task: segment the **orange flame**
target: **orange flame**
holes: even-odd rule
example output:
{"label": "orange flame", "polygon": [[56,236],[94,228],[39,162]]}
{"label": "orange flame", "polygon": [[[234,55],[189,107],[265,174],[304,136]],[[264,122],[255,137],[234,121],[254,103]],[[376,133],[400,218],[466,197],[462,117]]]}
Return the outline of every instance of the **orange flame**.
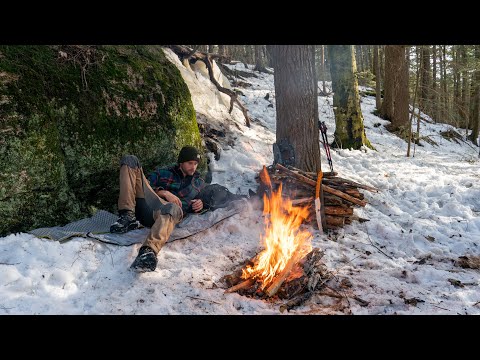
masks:
{"label": "orange flame", "polygon": [[[296,258],[300,259],[310,252],[312,248],[311,243],[312,235],[308,231],[299,229],[304,219],[308,218],[309,212],[308,207],[293,207],[291,200],[282,198],[282,183],[276,192],[271,191],[270,198],[265,193],[263,197],[264,205],[264,209],[263,213],[265,217],[266,235],[262,238],[265,248],[257,257],[253,266],[248,266],[242,270],[242,278],[246,279],[251,278],[259,278],[262,282],[261,290],[267,287],[285,267],[290,258],[295,254]],[[270,178],[265,168],[260,175],[262,182],[271,188]]]}

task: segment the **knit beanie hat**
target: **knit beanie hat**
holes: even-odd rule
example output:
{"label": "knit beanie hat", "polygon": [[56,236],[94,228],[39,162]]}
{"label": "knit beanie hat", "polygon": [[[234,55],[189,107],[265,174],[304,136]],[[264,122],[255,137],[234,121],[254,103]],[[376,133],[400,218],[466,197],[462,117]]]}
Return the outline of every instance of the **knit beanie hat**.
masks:
{"label": "knit beanie hat", "polygon": [[180,163],[194,160],[198,162],[200,162],[200,155],[195,147],[191,146],[184,146],[181,150],[178,157],[178,163]]}

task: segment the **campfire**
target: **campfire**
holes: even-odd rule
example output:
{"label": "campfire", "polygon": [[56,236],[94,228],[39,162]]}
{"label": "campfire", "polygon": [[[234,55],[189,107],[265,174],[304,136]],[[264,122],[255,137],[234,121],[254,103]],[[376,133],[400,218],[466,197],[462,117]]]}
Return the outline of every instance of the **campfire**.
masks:
{"label": "campfire", "polygon": [[[312,248],[311,243],[312,236],[309,231],[301,229],[302,222],[309,216],[309,211],[307,207],[294,207],[290,199],[286,199],[282,198],[282,185],[280,185],[277,191],[265,192],[263,196],[264,206],[263,214],[265,221],[265,232],[266,234],[262,240],[265,248],[255,259],[253,266],[248,266],[242,270],[242,279],[256,279],[261,282],[260,289],[262,290],[266,288],[266,293],[270,296],[275,293],[280,282],[284,276],[289,274],[293,267],[299,260],[310,252]],[[265,181],[269,184],[271,190],[271,183],[268,175],[265,171]],[[290,274],[291,279],[296,274]]]}
{"label": "campfire", "polygon": [[[306,196],[315,183],[314,177],[309,174],[289,169],[278,164],[270,167],[273,181],[265,165],[259,175],[259,193],[263,195],[263,214],[265,225],[265,231],[260,240],[264,249],[253,258],[246,261],[241,268],[221,279],[228,286],[226,293],[236,292],[241,295],[273,301],[277,299],[285,299],[289,301],[280,307],[281,311],[301,305],[315,293],[343,299],[336,290],[326,286],[327,281],[333,278],[334,274],[328,270],[322,260],[324,254],[319,248],[312,248],[311,242],[313,235],[305,228],[313,223],[315,210],[313,206],[314,196]],[[345,224],[344,218],[361,219],[352,217],[353,211],[345,205],[346,200],[364,207],[366,203],[356,187],[365,188],[371,191],[377,190],[341,178],[333,180],[334,174],[328,174],[326,182],[330,183],[329,194],[340,198],[333,204],[330,195],[327,213],[342,217],[342,221],[336,221],[334,226],[332,219],[327,220],[326,228],[330,229]],[[284,193],[284,183],[287,183],[287,194]],[[319,175],[318,182],[322,181]]]}

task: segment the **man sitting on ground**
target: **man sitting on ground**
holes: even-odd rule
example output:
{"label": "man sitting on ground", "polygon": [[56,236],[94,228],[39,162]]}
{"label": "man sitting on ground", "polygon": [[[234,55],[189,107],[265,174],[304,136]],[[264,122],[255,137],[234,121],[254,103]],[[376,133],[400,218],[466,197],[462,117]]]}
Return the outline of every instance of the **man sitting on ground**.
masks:
{"label": "man sitting on ground", "polygon": [[200,154],[194,146],[186,146],[181,149],[178,157],[177,164],[167,167],[157,167],[149,176],[147,181],[137,156],[127,155],[120,160],[120,192],[118,200],[119,218],[110,228],[111,233],[124,233],[138,228],[140,224],[151,228],[134,261],[130,267],[138,272],[155,271],[157,264],[157,255],[169,238],[175,226],[189,213],[200,213],[209,209],[213,210],[217,208],[226,206],[228,202],[246,196],[233,194],[223,186],[216,184],[209,185],[201,178],[197,169],[200,159]]}

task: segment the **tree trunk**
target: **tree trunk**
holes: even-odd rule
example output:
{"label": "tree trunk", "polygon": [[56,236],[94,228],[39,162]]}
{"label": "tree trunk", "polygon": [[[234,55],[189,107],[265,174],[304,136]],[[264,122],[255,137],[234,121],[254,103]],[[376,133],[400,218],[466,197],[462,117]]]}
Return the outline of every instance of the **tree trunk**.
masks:
{"label": "tree trunk", "polygon": [[357,45],[353,48],[356,50],[354,50],[356,55],[355,58],[357,64],[358,62],[358,71],[361,72],[364,70],[364,66],[362,54],[362,47],[361,45]]}
{"label": "tree trunk", "polygon": [[476,82],[476,78],[475,73],[471,76],[469,88],[470,90],[470,94],[469,113],[469,122],[468,129],[472,129],[472,120],[474,117],[474,106],[475,100]]}
{"label": "tree trunk", "polygon": [[437,49],[436,45],[433,45],[432,52],[432,58],[433,62],[432,67],[432,85],[431,104],[432,102],[431,111],[431,118],[436,119],[438,115],[438,100],[437,79]]}
{"label": "tree trunk", "polygon": [[276,139],[277,143],[285,139],[293,146],[295,153],[295,167],[305,171],[318,172],[321,168],[319,138],[317,84],[314,57],[314,45],[268,45],[269,51],[273,56],[275,93],[276,101]]}
{"label": "tree trunk", "polygon": [[330,62],[330,69],[332,81],[332,88],[334,93],[333,102],[335,116],[336,130],[335,128],[333,147],[360,149],[364,145],[373,148],[366,136],[363,121],[363,117],[360,106],[360,98],[358,90],[358,82],[356,76],[356,67],[354,51],[354,47],[350,45],[330,45],[328,47]]}
{"label": "tree trunk", "polygon": [[379,47],[378,45],[374,45],[373,61],[374,65],[374,70],[376,86],[376,107],[377,111],[380,111],[381,107],[381,71],[380,66],[379,51]]}
{"label": "tree trunk", "polygon": [[479,117],[480,107],[480,68],[479,64],[480,58],[480,45],[475,45],[475,50],[476,68],[474,76],[475,76],[475,89],[473,101],[473,111],[471,121],[472,127],[472,131],[469,137],[470,141],[480,146],[480,144],[477,144],[477,140],[479,133],[480,115]]}
{"label": "tree trunk", "polygon": [[250,64],[255,64],[254,53],[253,45],[245,45],[243,46],[245,55],[244,62]]}
{"label": "tree trunk", "polygon": [[[439,98],[438,111],[437,113],[439,120],[445,118],[445,110],[444,103],[445,103],[444,99],[446,95],[445,96],[444,87],[444,83],[445,81],[443,67],[444,69],[443,53],[441,45],[439,48],[439,70],[440,74],[439,93]],[[434,123],[437,123],[437,118],[434,118]]]}
{"label": "tree trunk", "polygon": [[325,45],[321,45],[321,62],[322,80],[322,88],[323,94],[326,94],[326,84],[325,80],[326,76],[325,65]]}
{"label": "tree trunk", "polygon": [[428,45],[423,45],[421,48],[421,60],[422,64],[421,69],[421,88],[419,102],[420,109],[425,113],[430,114],[429,103],[429,98],[430,76],[430,53]]}
{"label": "tree trunk", "polygon": [[263,45],[254,45],[255,55],[255,67],[254,69],[255,71],[266,72],[266,64],[265,59],[263,56]]}
{"label": "tree trunk", "polygon": [[459,127],[460,119],[461,96],[460,93],[460,73],[459,69],[461,65],[460,54],[460,45],[453,45],[453,74],[454,86],[453,103],[452,101],[453,106],[452,113],[454,118],[454,122],[455,126]]}
{"label": "tree trunk", "polygon": [[[420,73],[418,65],[419,58],[417,49],[416,51],[416,62],[417,66],[416,77],[414,95],[412,106],[412,112],[410,116],[409,124],[408,139],[407,153],[406,157],[410,157],[410,153],[412,137],[412,122],[415,112],[415,108],[418,91],[419,83],[419,77]],[[419,112],[419,119],[420,117],[420,110]]]}
{"label": "tree trunk", "polygon": [[364,71],[366,71],[370,70],[370,46],[368,45],[363,45],[362,48],[364,59]]}
{"label": "tree trunk", "polygon": [[225,49],[226,51],[226,49],[225,45],[218,45],[218,50],[220,55],[224,56],[227,55]]}
{"label": "tree trunk", "polygon": [[467,68],[467,56],[466,45],[461,45],[461,67],[462,65],[461,74],[461,94],[460,109],[461,127],[465,127],[467,130],[469,125],[468,114],[467,108],[468,110],[467,102],[468,84],[469,84]]}
{"label": "tree trunk", "polygon": [[402,45],[394,45],[393,48],[395,58],[398,58],[398,69],[395,83],[394,100],[394,108],[391,126],[394,129],[406,129],[409,119],[409,76],[408,65],[406,57],[406,46]]}
{"label": "tree trunk", "polygon": [[[230,55],[232,59],[238,59],[240,54],[240,48],[239,50],[240,45],[227,45],[227,51],[229,55]],[[242,51],[243,53],[243,49],[242,47]]]}
{"label": "tree trunk", "polygon": [[384,88],[385,74],[385,56],[384,52],[385,50],[385,46],[381,45],[379,47],[379,58],[381,77],[381,87]]}
{"label": "tree trunk", "polygon": [[390,121],[393,117],[394,95],[394,90],[396,73],[398,66],[395,62],[396,58],[394,56],[393,45],[386,45],[385,48],[385,66],[384,89],[384,98],[382,104],[380,113],[382,118]]}
{"label": "tree trunk", "polygon": [[368,49],[368,56],[370,67],[370,71],[372,74],[375,73],[375,65],[373,61],[373,58],[374,46],[370,46],[369,44]]}
{"label": "tree trunk", "polygon": [[443,66],[443,93],[444,99],[443,97],[444,102],[443,121],[444,123],[447,119],[449,111],[449,105],[447,87],[447,79],[446,66],[447,68],[446,54],[447,50],[446,49],[446,45],[443,45],[443,54],[442,52],[443,60],[442,58]]}
{"label": "tree trunk", "polygon": [[265,48],[266,52],[266,56],[268,67],[273,68],[274,68],[274,64],[273,51],[273,46],[271,46],[267,45]]}

